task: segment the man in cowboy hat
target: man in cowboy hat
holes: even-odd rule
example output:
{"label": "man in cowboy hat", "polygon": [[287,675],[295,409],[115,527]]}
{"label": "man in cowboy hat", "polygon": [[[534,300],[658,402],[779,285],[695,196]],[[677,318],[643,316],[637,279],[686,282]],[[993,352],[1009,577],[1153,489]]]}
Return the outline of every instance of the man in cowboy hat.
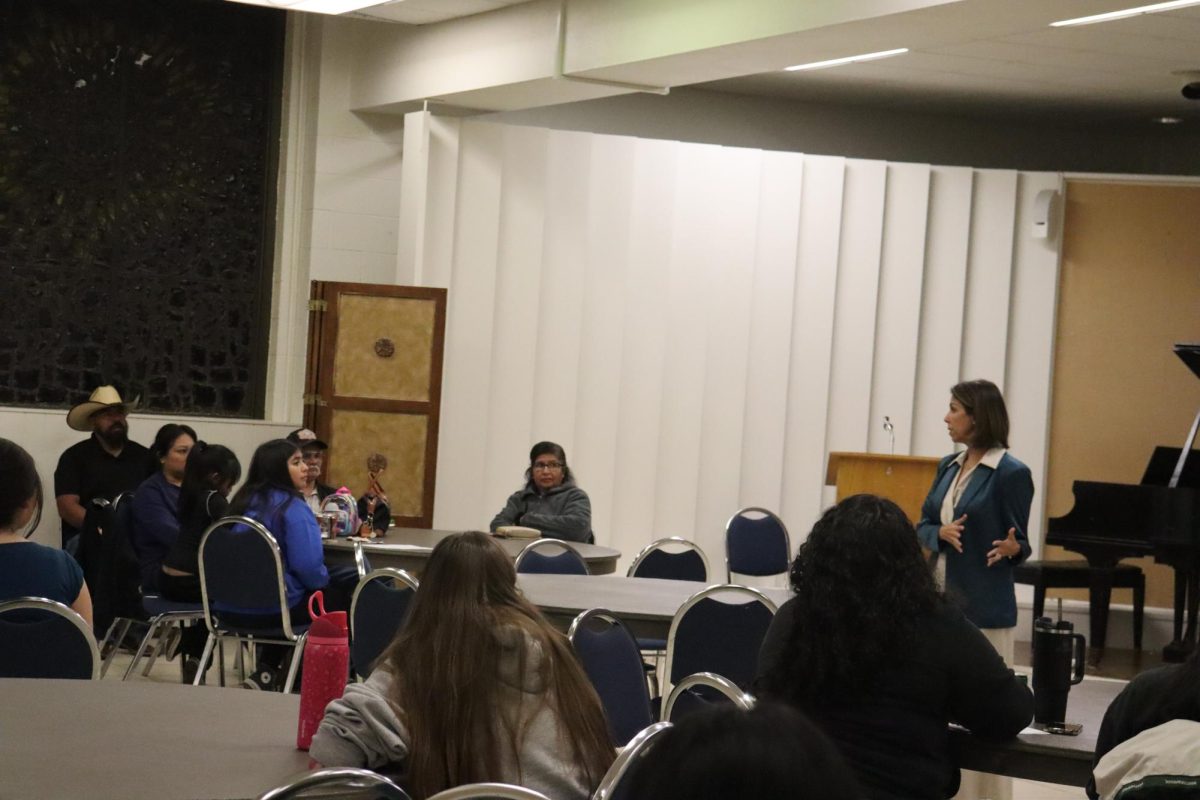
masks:
{"label": "man in cowboy hat", "polygon": [[148,449],[127,438],[128,427],[126,417],[130,407],[112,385],[105,385],[94,390],[88,400],[71,408],[67,415],[67,425],[76,431],[91,432],[90,437],[71,446],[61,455],[54,476],[56,503],[62,522],[62,542],[64,549],[73,550],[83,527],[87,509],[95,498],[111,499],[122,492],[135,490],[141,482],[156,470],[157,466]]}
{"label": "man in cowboy hat", "polygon": [[329,495],[334,493],[334,488],[318,481],[322,473],[325,454],[329,446],[319,439],[312,430],[303,428],[290,432],[285,439],[299,446],[307,470],[306,483],[302,494],[306,502],[315,513],[319,513],[323,502]]}

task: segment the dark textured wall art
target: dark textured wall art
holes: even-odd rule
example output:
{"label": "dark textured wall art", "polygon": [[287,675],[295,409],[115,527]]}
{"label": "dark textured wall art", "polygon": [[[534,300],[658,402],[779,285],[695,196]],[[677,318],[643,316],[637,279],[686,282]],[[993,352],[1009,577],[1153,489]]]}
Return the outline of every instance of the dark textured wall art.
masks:
{"label": "dark textured wall art", "polygon": [[0,404],[64,407],[84,399],[95,385],[112,382],[151,410],[260,417],[265,379],[284,15],[277,11],[215,0],[4,0],[0,5],[0,337]]}

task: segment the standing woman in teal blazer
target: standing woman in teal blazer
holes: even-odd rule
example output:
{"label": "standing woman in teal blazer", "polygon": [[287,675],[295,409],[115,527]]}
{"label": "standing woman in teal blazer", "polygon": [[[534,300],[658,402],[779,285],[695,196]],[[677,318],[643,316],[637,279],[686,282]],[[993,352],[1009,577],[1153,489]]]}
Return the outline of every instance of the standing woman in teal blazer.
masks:
{"label": "standing woman in teal blazer", "polygon": [[945,422],[952,442],[966,446],[966,450],[945,457],[939,465],[933,485],[923,505],[917,533],[923,546],[934,552],[945,565],[945,587],[950,598],[964,604],[964,614],[986,634],[1006,662],[1012,663],[1013,636],[1017,615],[1012,568],[1029,556],[1028,521],[1034,491],[1030,469],[1007,451],[1009,422],[1001,391],[991,381],[975,380],[954,385]]}
{"label": "standing woman in teal blazer", "polygon": [[[944,419],[952,442],[966,446],[966,450],[942,458],[916,530],[922,545],[933,552],[944,567],[944,584],[948,599],[962,604],[965,616],[978,627],[1008,665],[1013,663],[1015,626],[1018,622],[1012,568],[1029,556],[1028,523],[1034,491],[1030,469],[1007,452],[1009,421],[1003,397],[994,383],[982,379],[959,383],[951,389],[950,408]],[[1012,795],[1010,779],[963,770],[957,798],[989,797],[995,800],[1009,800]]]}

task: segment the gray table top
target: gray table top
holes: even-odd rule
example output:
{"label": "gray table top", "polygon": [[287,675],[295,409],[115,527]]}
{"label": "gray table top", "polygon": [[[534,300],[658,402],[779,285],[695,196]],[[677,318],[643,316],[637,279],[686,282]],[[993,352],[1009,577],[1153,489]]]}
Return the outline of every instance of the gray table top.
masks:
{"label": "gray table top", "polygon": [[[676,612],[689,597],[712,583],[641,578],[607,575],[578,576],[522,574],[518,576],[518,585],[529,600],[550,614],[575,614],[591,608],[605,608],[623,620],[643,620],[669,623]],[[789,589],[767,589],[762,592],[779,606],[791,597]]]}
{"label": "gray table top", "polygon": [[[395,553],[427,558],[435,545],[445,537],[460,532],[455,531],[396,527],[389,529],[385,536],[369,540],[362,540],[364,553],[384,555]],[[603,546],[572,542],[571,544],[587,562],[616,561],[622,555],[619,550]],[[531,540],[496,538],[497,542],[514,558]],[[327,550],[353,550],[353,542],[348,538],[324,539],[323,544]]]}
{"label": "gray table top", "polygon": [[0,796],[9,800],[79,797],[91,800],[226,800],[255,797],[308,768],[308,754],[295,748],[299,695],[144,682],[0,679]]}

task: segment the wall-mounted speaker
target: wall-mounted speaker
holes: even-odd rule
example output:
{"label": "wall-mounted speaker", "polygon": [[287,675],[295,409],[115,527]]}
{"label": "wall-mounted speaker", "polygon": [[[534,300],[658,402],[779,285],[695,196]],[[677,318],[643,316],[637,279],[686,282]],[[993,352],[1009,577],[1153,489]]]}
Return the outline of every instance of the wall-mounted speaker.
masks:
{"label": "wall-mounted speaker", "polygon": [[1034,238],[1043,239],[1049,238],[1058,192],[1053,190],[1042,190],[1036,196],[1034,202],[1032,229],[1031,233]]}

